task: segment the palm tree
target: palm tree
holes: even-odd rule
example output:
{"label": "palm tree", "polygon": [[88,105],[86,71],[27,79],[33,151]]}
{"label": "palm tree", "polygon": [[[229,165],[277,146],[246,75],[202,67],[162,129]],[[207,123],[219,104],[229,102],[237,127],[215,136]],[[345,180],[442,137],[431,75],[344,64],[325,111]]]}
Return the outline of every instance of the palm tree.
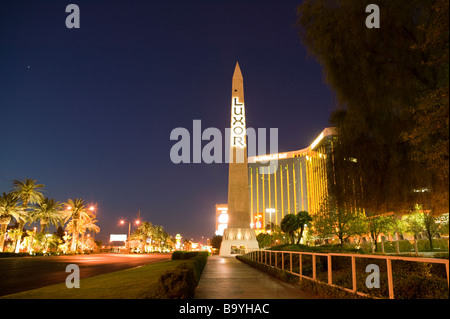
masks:
{"label": "palm tree", "polygon": [[85,218],[89,215],[87,208],[83,199],[68,199],[68,201],[63,204],[67,207],[67,211],[65,215],[65,223],[70,219],[70,225],[71,226],[67,225],[66,230],[71,231],[73,235],[72,240],[70,251],[75,252],[77,248],[77,243],[79,235],[79,223],[80,219]]}
{"label": "palm tree", "polygon": [[159,251],[161,251],[161,246],[163,242],[167,239],[168,235],[164,230],[163,226],[161,225],[156,225],[152,228],[154,229],[153,238],[156,243],[157,243]]}
{"label": "palm tree", "polygon": [[50,199],[46,197],[40,203],[36,204],[30,212],[30,218],[31,222],[39,220],[41,227],[41,233],[45,232],[47,226],[50,224],[57,226],[64,223],[64,213],[62,210],[62,205],[60,202],[56,202],[54,199]]}
{"label": "palm tree", "polygon": [[[285,215],[280,224],[281,228],[281,230],[291,237],[291,243],[295,245],[295,232],[299,229],[301,229],[301,233],[300,236],[302,235],[303,233],[304,225],[310,222],[312,220],[307,212],[299,212],[302,214],[289,214]],[[299,239],[300,242],[301,236]]]}
{"label": "palm tree", "polygon": [[142,241],[144,243],[144,247],[147,247],[147,242],[149,238],[150,240],[150,244],[155,234],[155,230],[151,222],[144,221],[142,222],[141,222],[139,226],[133,233],[130,237],[130,239]]}
{"label": "palm tree", "polygon": [[[22,229],[27,221],[27,217],[26,212],[30,204],[36,204],[40,202],[43,198],[42,192],[43,184],[36,184],[37,180],[25,178],[25,180],[14,180],[12,193],[22,201],[22,205],[21,206],[23,214],[18,221],[18,228],[21,235]],[[19,252],[21,237],[22,236],[18,236],[16,243],[15,253]]]}
{"label": "palm tree", "polygon": [[0,226],[1,224],[0,233],[0,252],[3,252],[4,247],[4,243],[7,227],[12,218],[18,220],[22,217],[22,213],[19,207],[19,200],[14,194],[10,193],[7,194],[3,193],[3,196],[0,196]]}
{"label": "palm tree", "polygon": [[95,224],[99,221],[95,219],[95,215],[85,215],[85,217],[80,219],[79,221],[78,228],[79,232],[81,235],[81,247],[84,247],[85,232],[89,230],[98,233],[101,229]]}
{"label": "palm tree", "polygon": [[297,221],[299,224],[300,231],[297,243],[297,245],[301,243],[300,242],[302,238],[305,227],[306,226],[310,226],[311,222],[312,222],[312,218],[307,211],[301,211],[296,214]]}

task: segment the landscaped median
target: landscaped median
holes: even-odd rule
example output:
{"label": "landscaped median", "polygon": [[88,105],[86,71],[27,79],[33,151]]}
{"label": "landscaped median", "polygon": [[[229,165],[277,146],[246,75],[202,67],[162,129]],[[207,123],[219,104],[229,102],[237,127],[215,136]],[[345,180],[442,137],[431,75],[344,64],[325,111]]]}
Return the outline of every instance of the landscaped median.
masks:
{"label": "landscaped median", "polygon": [[172,260],[155,263],[139,267],[83,279],[80,280],[80,288],[67,288],[65,283],[45,287],[8,295],[1,297],[3,299],[144,299],[148,298],[153,299],[175,299],[192,298],[209,254],[205,252],[177,252],[172,253]]}

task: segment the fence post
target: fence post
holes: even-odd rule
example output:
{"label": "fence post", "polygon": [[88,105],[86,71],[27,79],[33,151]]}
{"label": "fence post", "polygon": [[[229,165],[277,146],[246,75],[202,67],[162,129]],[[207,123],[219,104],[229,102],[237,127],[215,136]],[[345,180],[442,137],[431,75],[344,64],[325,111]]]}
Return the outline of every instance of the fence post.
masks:
{"label": "fence post", "polygon": [[390,299],[394,299],[393,279],[392,270],[392,264],[390,259],[388,258],[386,259],[387,263],[387,267],[388,281],[389,297]]}
{"label": "fence post", "polygon": [[[292,274],[292,252],[290,252],[290,271]],[[447,276],[448,278],[448,274],[447,272]],[[447,269],[448,271],[448,268]]]}
{"label": "fence post", "polygon": [[299,253],[299,270],[300,280],[302,280],[302,253]]}
{"label": "fence post", "polygon": [[328,266],[328,284],[331,285],[332,285],[332,257],[330,254],[327,256]]}
{"label": "fence post", "polygon": [[282,270],[284,270],[284,252],[282,252]]}
{"label": "fence post", "polygon": [[314,253],[312,256],[313,276],[313,280],[316,280],[316,256]]}
{"label": "fence post", "polygon": [[274,259],[275,264],[274,265],[276,269],[277,267],[277,258],[278,252],[275,252],[275,261]]}
{"label": "fence post", "polygon": [[357,289],[356,276],[356,266],[355,257],[353,256],[351,256],[352,272],[352,277],[353,291],[355,294]]}
{"label": "fence post", "polygon": [[448,259],[445,265],[446,267],[447,281],[449,287],[449,262]]}

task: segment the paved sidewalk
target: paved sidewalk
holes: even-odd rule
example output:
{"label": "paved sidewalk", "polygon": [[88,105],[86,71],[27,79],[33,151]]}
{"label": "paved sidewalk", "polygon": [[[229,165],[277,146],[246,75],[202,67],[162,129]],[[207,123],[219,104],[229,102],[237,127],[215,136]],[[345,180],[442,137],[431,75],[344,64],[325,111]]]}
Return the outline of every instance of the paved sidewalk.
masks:
{"label": "paved sidewalk", "polygon": [[195,291],[194,299],[315,299],[292,285],[277,279],[236,259],[235,257],[222,257],[215,255],[209,257],[200,279],[199,283]]}

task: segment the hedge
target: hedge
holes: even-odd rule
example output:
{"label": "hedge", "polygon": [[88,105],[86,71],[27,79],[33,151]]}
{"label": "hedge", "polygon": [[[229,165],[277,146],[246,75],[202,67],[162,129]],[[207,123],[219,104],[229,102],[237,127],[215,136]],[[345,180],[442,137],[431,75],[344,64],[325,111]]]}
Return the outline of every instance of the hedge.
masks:
{"label": "hedge", "polygon": [[177,251],[172,254],[172,260],[184,260],[173,269],[166,272],[160,277],[156,288],[153,294],[148,298],[155,299],[189,299],[193,298],[195,289],[200,279],[201,274],[206,264],[207,258],[209,254],[206,252],[191,252]]}

